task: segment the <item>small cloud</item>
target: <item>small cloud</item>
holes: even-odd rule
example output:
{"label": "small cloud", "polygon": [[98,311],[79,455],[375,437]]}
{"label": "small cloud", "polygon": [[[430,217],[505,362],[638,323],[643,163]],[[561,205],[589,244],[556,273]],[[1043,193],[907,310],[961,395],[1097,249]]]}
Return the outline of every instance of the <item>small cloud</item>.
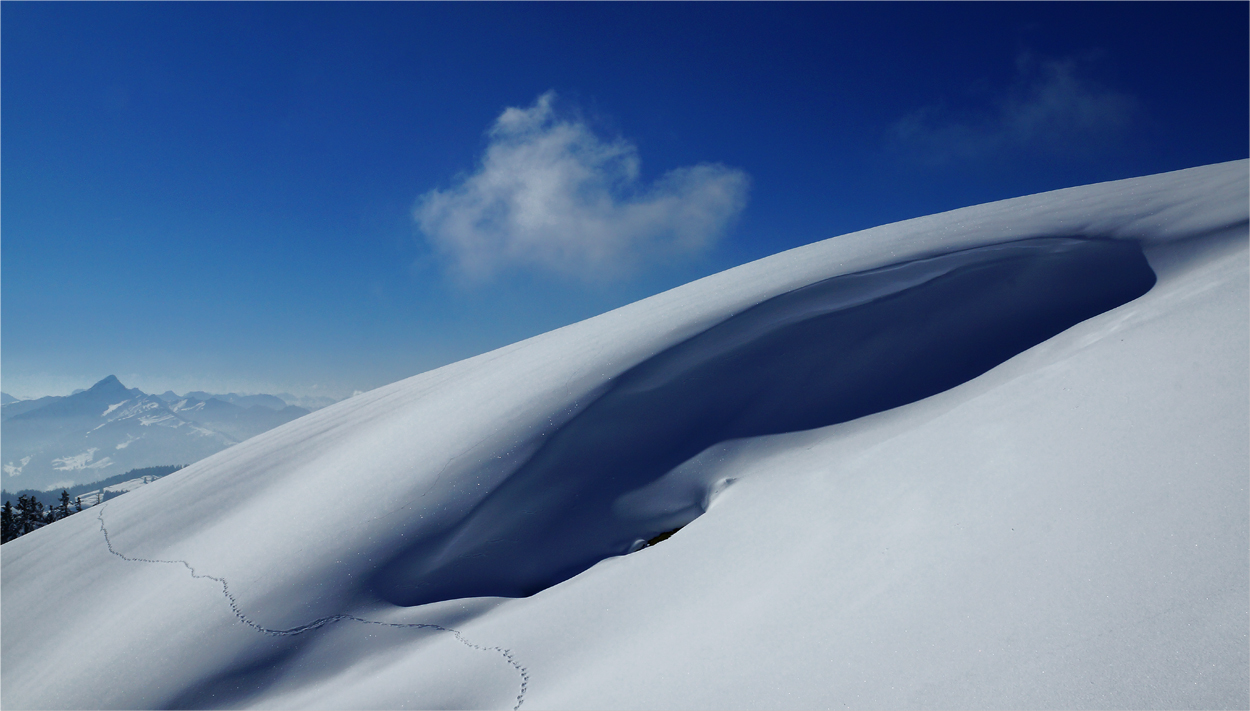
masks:
{"label": "small cloud", "polygon": [[939,163],[978,158],[1005,150],[1028,150],[1052,153],[1083,152],[1097,148],[1101,143],[1118,138],[1131,125],[1138,110],[1138,101],[1132,96],[1106,87],[1086,77],[1084,68],[1092,58],[1040,59],[1028,52],[1017,57],[1017,78],[1001,99],[981,111],[956,113],[939,106],[924,107],[896,122],[890,129],[890,140],[895,146],[912,150],[928,162]]}
{"label": "small cloud", "polygon": [[649,185],[641,184],[638,148],[624,139],[602,139],[580,118],[557,113],[555,92],[546,92],[530,108],[507,108],[488,131],[489,144],[476,172],[458,179],[448,190],[433,190],[418,198],[413,217],[429,241],[462,279],[481,282],[508,268],[535,268],[587,279],[619,276],[647,262],[698,254],[711,248],[746,204],[749,181],[746,172],[711,162],[671,170]]}

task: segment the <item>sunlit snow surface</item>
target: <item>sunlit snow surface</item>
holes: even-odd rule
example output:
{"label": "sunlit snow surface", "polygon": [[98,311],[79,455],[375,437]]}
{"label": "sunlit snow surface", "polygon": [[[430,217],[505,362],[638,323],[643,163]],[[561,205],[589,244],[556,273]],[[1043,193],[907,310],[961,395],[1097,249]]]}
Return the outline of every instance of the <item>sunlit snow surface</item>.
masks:
{"label": "sunlit snow surface", "polygon": [[[1247,256],[1248,164],[1243,161],[987,204],[847,235],[745,265],[601,316],[329,406],[2,548],[2,704],[7,708],[300,707],[323,708],[920,708],[1246,707],[1250,702],[1250,475],[1250,328]],[[686,524],[664,543],[637,551],[639,539]]]}

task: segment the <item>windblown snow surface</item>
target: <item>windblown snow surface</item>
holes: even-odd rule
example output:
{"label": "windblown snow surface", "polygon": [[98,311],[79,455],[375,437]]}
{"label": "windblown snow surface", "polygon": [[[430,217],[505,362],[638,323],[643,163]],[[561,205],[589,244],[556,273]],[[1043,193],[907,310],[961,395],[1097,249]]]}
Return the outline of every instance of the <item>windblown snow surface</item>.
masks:
{"label": "windblown snow surface", "polygon": [[[615,311],[346,400],[256,437],[118,499],[3,546],[2,696],[5,708],[273,707],[278,708],[1247,708],[1250,683],[1250,384],[1246,160],[992,203],[850,234],[749,263]],[[644,540],[682,526],[670,539],[646,548]]]}

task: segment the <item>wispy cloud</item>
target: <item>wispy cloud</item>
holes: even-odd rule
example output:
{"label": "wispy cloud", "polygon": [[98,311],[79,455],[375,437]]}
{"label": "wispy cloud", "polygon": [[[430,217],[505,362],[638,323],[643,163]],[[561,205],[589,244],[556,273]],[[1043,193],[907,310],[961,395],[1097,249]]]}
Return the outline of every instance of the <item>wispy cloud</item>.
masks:
{"label": "wispy cloud", "polygon": [[999,99],[977,111],[956,112],[941,106],[929,106],[916,111],[895,123],[890,130],[890,141],[896,146],[913,152],[926,161],[937,163],[979,158],[1003,151],[1031,150],[1056,154],[1087,151],[1118,137],[1131,125],[1138,110],[1138,102],[1133,96],[1104,86],[1086,76],[1086,68],[1094,56],[1060,59],[1041,59],[1030,53],[1022,53],[1017,59],[1016,79]]}
{"label": "wispy cloud", "polygon": [[433,190],[419,197],[413,214],[421,230],[458,275],[469,281],[481,281],[509,268],[534,268],[589,279],[619,276],[648,262],[696,254],[708,250],[745,206],[749,184],[747,173],[712,162],[671,170],[649,185],[642,185],[637,147],[625,139],[603,139],[581,118],[556,111],[556,93],[547,92],[528,108],[507,108],[488,131],[489,143],[478,169],[446,190]]}

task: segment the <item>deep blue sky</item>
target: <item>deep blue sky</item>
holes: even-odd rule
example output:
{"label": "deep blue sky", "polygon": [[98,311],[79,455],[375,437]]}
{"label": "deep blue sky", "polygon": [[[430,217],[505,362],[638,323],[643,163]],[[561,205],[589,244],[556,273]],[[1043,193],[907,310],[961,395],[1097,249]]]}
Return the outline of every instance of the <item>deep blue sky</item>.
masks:
{"label": "deep blue sky", "polygon": [[[0,365],[4,391],[21,396],[64,393],[112,373],[147,391],[192,389],[350,394],[534,335],[743,262],[856,229],[1017,195],[1248,157],[1247,3],[774,4],[4,3],[0,7]],[[712,162],[738,198],[706,226],[699,245],[666,249],[665,216],[649,228],[631,227],[624,208],[599,215],[615,246],[604,263],[630,263],[630,269],[586,268],[594,236],[559,263],[478,248],[492,268],[467,278],[454,248],[453,222],[473,200],[464,197],[423,229],[413,217],[422,197],[472,184],[487,149],[512,146],[494,175],[512,175],[533,135],[487,133],[509,106],[533,116],[546,92],[555,91],[550,120],[642,160],[634,182],[611,173],[600,181],[618,206],[648,201],[655,180],[676,169]],[[539,205],[543,223],[574,242],[582,234],[568,211]],[[687,197],[712,201],[712,182],[690,179]],[[576,143],[559,158],[584,161],[587,143]]]}

